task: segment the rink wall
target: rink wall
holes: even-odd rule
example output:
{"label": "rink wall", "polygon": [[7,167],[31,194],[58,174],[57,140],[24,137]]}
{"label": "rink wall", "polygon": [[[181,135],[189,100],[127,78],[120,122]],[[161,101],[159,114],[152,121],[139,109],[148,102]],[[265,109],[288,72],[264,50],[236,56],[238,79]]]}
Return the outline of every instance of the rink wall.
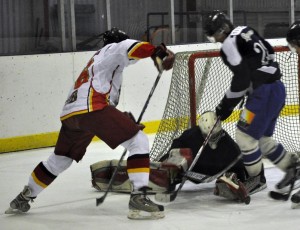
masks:
{"label": "rink wall", "polygon": [[[1,92],[0,101],[0,112],[1,116],[0,125],[0,153],[45,147],[54,146],[57,138],[60,127],[60,122],[59,118],[61,110],[71,86],[94,52],[78,52],[74,53],[67,53],[35,55],[15,56],[4,56],[0,57],[0,71],[1,81],[0,88]],[[140,61],[134,65],[130,66],[124,70],[124,77],[120,99],[118,108],[123,111],[130,111],[137,117],[138,117],[144,105],[158,73],[153,64],[152,60],[149,58]],[[159,83],[151,99],[142,121],[146,126],[145,132],[149,134],[156,132],[163,113],[168,94],[169,86],[172,74],[172,70],[163,73]],[[218,49],[220,44],[203,43],[199,44],[175,46],[168,47],[174,52],[192,51],[212,49]],[[285,39],[271,39],[272,45],[286,45]]]}

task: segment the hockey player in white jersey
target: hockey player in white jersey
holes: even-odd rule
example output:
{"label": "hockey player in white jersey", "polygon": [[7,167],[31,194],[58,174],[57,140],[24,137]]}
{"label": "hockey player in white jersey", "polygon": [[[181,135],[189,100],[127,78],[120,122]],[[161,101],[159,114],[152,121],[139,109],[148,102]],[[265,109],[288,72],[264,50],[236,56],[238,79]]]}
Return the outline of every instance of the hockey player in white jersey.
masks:
{"label": "hockey player in white jersey", "polygon": [[[230,86],[216,109],[217,116],[221,116],[221,120],[227,119],[231,114],[236,105],[244,99],[244,108],[241,113],[236,129],[236,140],[242,152],[244,164],[248,173],[249,177],[244,183],[250,195],[267,187],[262,160],[262,155],[271,160],[277,167],[286,172],[291,164],[293,164],[295,153],[287,152],[282,145],[272,138],[278,116],[285,103],[286,94],[284,84],[280,81],[281,75],[280,69],[278,64],[274,59],[275,55],[272,46],[252,28],[247,26],[242,26],[234,27],[232,23],[224,13],[216,10],[209,14],[203,28],[209,41],[222,43],[221,51],[221,56],[223,61],[233,73]],[[276,185],[279,188],[286,186],[285,179]]]}
{"label": "hockey player in white jersey", "polygon": [[120,111],[116,107],[118,103],[123,71],[128,65],[136,63],[139,59],[151,57],[159,71],[172,69],[174,59],[174,54],[163,45],[155,46],[149,43],[130,39],[127,34],[116,28],[105,32],[103,36],[104,46],[94,54],[73,85],[64,106],[60,117],[62,124],[57,142],[54,151],[47,160],[40,162],[34,169],[24,190],[10,203],[10,207],[5,213],[23,212],[27,212],[30,208],[29,202],[36,198],[39,194],[53,182],[59,174],[66,170],[71,165],[73,161],[79,162],[85,154],[87,148],[94,136],[98,137],[113,149],[120,145],[127,149],[129,153],[127,161],[127,171],[134,188],[130,197],[128,218],[151,219],[164,217],[164,207],[153,202],[147,197],[149,176],[149,142],[147,136],[141,131],[141,126],[133,121],[128,114]]}

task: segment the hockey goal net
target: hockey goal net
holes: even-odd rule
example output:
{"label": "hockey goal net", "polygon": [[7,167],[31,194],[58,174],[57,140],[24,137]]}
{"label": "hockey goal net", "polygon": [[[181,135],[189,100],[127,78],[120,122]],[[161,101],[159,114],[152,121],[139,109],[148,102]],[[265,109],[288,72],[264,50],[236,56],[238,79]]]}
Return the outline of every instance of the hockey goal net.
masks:
{"label": "hockey goal net", "polygon": [[[177,53],[173,69],[168,98],[166,104],[164,112],[150,152],[151,160],[156,161],[168,152],[173,139],[179,137],[183,131],[192,126],[196,126],[200,114],[209,110],[215,111],[215,108],[223,97],[225,92],[228,88],[232,77],[232,72],[222,62],[219,51],[201,51],[199,52],[185,52]],[[276,54],[276,61],[279,62],[283,76],[281,80],[285,83],[287,93],[286,104],[282,111],[275,130],[274,138],[283,144],[288,151],[299,151],[300,139],[299,94],[298,59],[298,55],[289,51],[288,47],[282,46],[274,47]],[[224,129],[234,138],[235,134],[235,126],[241,110],[239,104],[228,119],[222,123]]]}

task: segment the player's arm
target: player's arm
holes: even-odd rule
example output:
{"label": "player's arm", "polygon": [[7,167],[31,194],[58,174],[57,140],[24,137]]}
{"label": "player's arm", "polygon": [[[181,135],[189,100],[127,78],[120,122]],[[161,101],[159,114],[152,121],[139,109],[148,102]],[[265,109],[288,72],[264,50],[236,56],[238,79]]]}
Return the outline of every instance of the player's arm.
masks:
{"label": "player's arm", "polygon": [[[250,85],[250,75],[248,78],[248,73],[245,73],[248,71],[245,71],[243,76],[241,76],[241,71],[235,71],[232,79],[230,87],[226,92],[224,96],[219,104],[216,109],[216,112],[217,116],[221,116],[221,120],[224,120],[228,118],[231,114],[236,106],[244,97],[244,96],[247,92]],[[242,70],[242,65],[238,67],[238,68]]]}
{"label": "player's arm", "polygon": [[136,42],[132,44],[130,48],[128,50],[128,58],[131,59],[140,59],[150,57],[153,59],[155,65],[159,71],[160,73],[164,70],[170,70],[173,66],[174,61],[175,57],[174,53],[170,50],[166,48],[166,47],[163,43],[159,46],[155,46],[147,42],[142,42],[136,41]]}
{"label": "player's arm", "polygon": [[[251,80],[251,70],[249,66],[248,59],[247,59],[241,55],[236,45],[232,46],[232,42],[228,44],[224,44],[221,54],[224,61],[230,69],[232,71],[233,75],[229,89],[226,92],[223,98],[217,107],[216,112],[217,116],[221,116],[221,120],[227,119],[231,114],[236,105],[242,100],[244,96],[247,92],[250,86]],[[244,44],[238,44],[241,46]]]}

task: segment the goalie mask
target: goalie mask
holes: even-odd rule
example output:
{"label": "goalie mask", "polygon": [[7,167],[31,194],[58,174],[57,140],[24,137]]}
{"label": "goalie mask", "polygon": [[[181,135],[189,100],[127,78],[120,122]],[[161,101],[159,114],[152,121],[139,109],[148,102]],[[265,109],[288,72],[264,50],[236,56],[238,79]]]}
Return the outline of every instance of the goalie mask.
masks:
{"label": "goalie mask", "polygon": [[214,10],[209,14],[208,15],[206,20],[204,24],[204,32],[207,38],[210,42],[216,42],[215,36],[217,36],[223,34],[229,35],[231,31],[232,31],[234,27],[230,20],[225,13],[222,12],[218,10]]}
{"label": "goalie mask", "polygon": [[113,27],[112,29],[107,31],[103,34],[103,38],[104,46],[111,43],[117,43],[127,39],[129,39],[129,37],[124,31],[120,30],[117,28]]}
{"label": "goalie mask", "polygon": [[300,21],[295,21],[290,27],[287,33],[286,38],[289,47],[292,52],[296,52],[295,46],[300,47]]}
{"label": "goalie mask", "polygon": [[[200,118],[198,124],[202,134],[205,139],[206,137],[213,127],[217,120],[217,117],[215,113],[211,111],[209,111],[204,113],[203,113]],[[216,149],[217,147],[218,141],[219,141],[221,137],[223,132],[222,131],[221,122],[219,121],[216,125],[212,132],[211,136],[208,142],[209,146],[213,149]]]}

